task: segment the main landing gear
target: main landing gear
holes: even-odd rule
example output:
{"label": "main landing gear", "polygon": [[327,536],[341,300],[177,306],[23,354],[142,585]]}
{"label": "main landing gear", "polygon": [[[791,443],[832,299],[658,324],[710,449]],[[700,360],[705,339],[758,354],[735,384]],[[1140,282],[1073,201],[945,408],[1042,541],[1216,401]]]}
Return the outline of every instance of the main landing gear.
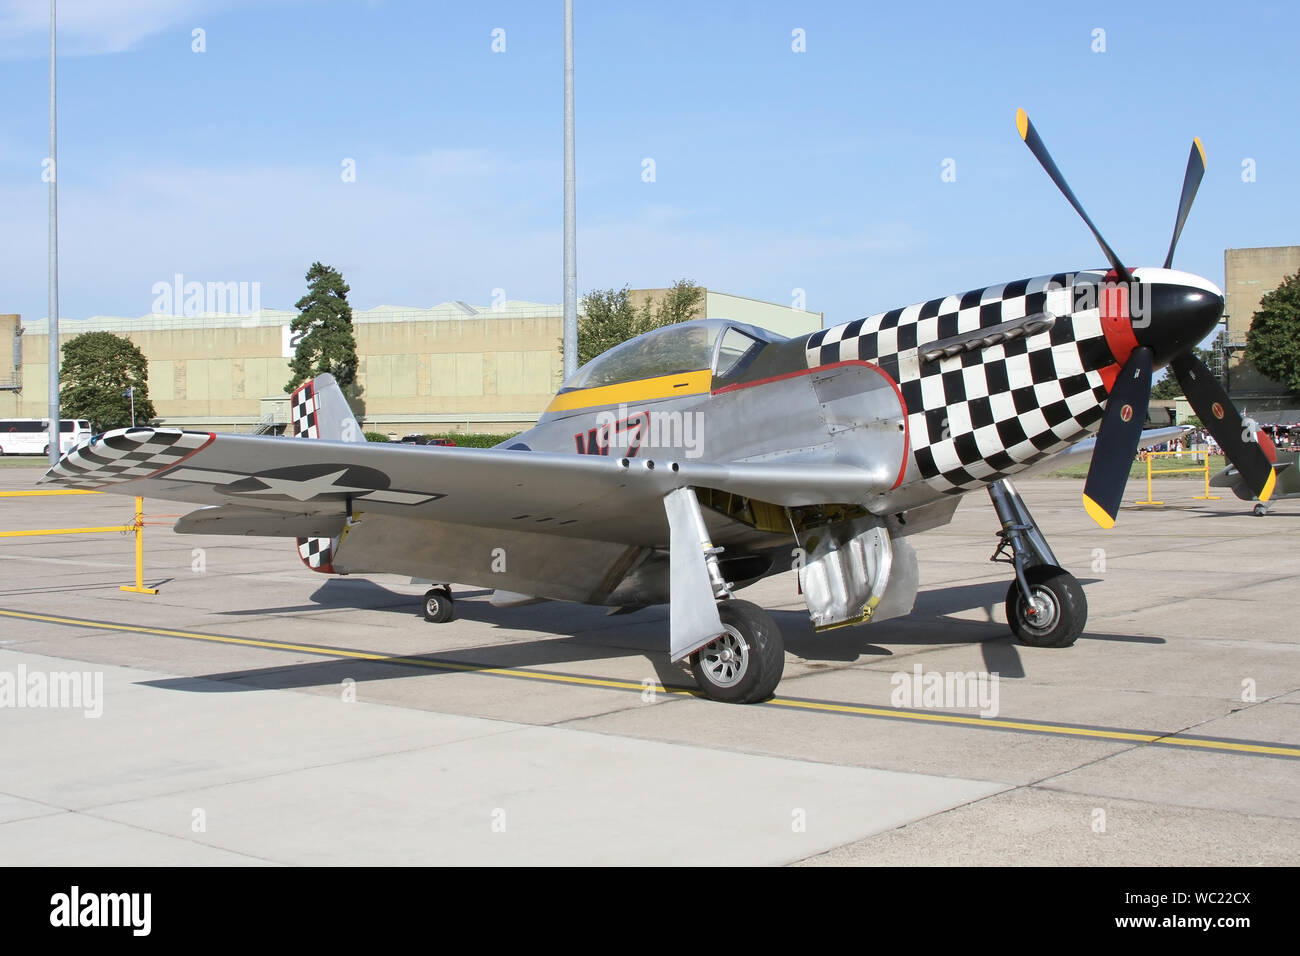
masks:
{"label": "main landing gear", "polygon": [[724,633],[692,654],[689,660],[697,685],[705,697],[716,701],[734,703],[749,703],[770,698],[782,678],[784,662],[783,638],[776,622],[766,611],[751,602],[729,599],[717,605]]}
{"label": "main landing gear", "polygon": [[423,607],[424,616],[427,621],[434,623],[446,623],[452,620],[454,616],[454,602],[449,585],[439,585],[428,590],[424,596]]}
{"label": "main landing gear", "polygon": [[1002,526],[999,532],[999,545],[991,560],[1013,564],[1016,577],[1009,587],[1005,603],[1006,616],[1013,634],[1022,642],[1030,646],[1059,648],[1073,645],[1084,629],[1087,617],[1087,602],[1082,587],[1076,578],[1058,565],[1057,560],[1020,496],[1008,478],[989,485],[989,494]]}
{"label": "main landing gear", "polygon": [[756,604],[734,599],[733,584],[725,579],[718,557],[723,549],[713,545],[694,489],[682,486],[663,496],[670,532],[670,660],[676,664],[687,660],[702,697],[726,703],[752,703],[770,698],[781,678],[784,664],[784,642],[779,628],[771,616]]}

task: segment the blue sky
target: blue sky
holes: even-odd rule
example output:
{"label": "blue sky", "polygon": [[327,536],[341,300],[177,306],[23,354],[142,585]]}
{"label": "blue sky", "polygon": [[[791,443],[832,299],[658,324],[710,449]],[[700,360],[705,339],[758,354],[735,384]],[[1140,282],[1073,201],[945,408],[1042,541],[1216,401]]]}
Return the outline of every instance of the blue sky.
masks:
{"label": "blue sky", "polygon": [[[662,286],[684,276],[721,291],[787,303],[798,288],[830,324],[922,299],[1028,275],[1096,266],[1103,260],[1090,235],[1015,134],[1015,108],[1024,106],[1094,220],[1130,265],[1162,262],[1192,135],[1202,137],[1210,165],[1174,264],[1223,284],[1223,248],[1300,243],[1300,137],[1295,123],[1300,12],[1286,3],[901,4],[808,2],[629,3],[576,0],[578,289]],[[145,315],[159,280],[260,282],[263,306],[287,308],[302,294],[307,266],[318,259],[343,270],[355,306],[426,306],[453,298],[487,304],[498,288],[510,299],[561,301],[562,2],[463,3],[344,0],[64,0],[60,5],[60,143],[61,315]],[[0,15],[0,309],[39,319],[46,313],[46,205],[48,2],[4,0]],[[792,30],[806,31],[806,53],[792,52]],[[192,52],[194,28],[205,30],[206,52]],[[355,160],[356,182],[342,182],[342,163]],[[1256,181],[1242,182],[1242,161],[1254,160]],[[505,30],[505,52],[492,52],[495,28]],[[644,159],[655,161],[655,182],[642,181]],[[1105,31],[1105,53],[1092,51],[1096,28]],[[940,178],[951,158],[957,181]]]}

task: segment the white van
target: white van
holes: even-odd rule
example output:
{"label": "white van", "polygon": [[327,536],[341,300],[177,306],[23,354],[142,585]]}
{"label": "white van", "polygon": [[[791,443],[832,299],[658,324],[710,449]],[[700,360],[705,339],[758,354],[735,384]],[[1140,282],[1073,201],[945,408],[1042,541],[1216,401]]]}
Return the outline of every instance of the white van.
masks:
{"label": "white van", "polygon": [[[49,447],[48,440],[49,419],[0,419],[0,455],[30,454],[48,456]],[[89,420],[80,419],[72,420],[60,420],[60,452],[65,453],[93,436]]]}

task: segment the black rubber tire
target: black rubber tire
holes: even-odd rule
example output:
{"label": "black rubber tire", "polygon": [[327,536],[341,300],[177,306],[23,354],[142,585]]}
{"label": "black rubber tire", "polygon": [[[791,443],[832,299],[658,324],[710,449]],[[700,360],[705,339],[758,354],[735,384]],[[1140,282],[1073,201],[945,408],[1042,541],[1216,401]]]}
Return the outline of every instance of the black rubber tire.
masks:
{"label": "black rubber tire", "polygon": [[1259,517],[1265,517],[1268,513],[1268,508],[1265,504],[1257,503],[1252,510],[1253,515]]}
{"label": "black rubber tire", "polygon": [[[705,697],[718,702],[744,704],[765,700],[771,697],[782,677],[784,664],[784,641],[780,630],[773,618],[763,609],[748,601],[728,600],[718,604],[719,616],[729,633],[691,655],[690,662],[696,683]],[[720,668],[725,669],[716,656],[716,651],[725,649],[719,643],[734,643],[743,642],[743,662],[739,674],[727,681],[720,682],[715,676]]]}
{"label": "black rubber tire", "polygon": [[448,623],[454,618],[454,601],[449,588],[431,588],[424,596],[423,610],[425,619],[433,623]]}
{"label": "black rubber tire", "polygon": [[1024,644],[1035,647],[1060,648],[1072,646],[1084,630],[1087,618],[1087,601],[1081,585],[1075,577],[1060,567],[1049,565],[1039,565],[1026,569],[1025,575],[1031,591],[1044,596],[1055,610],[1055,619],[1046,627],[1036,627],[1030,624],[1024,612],[1025,603],[1017,582],[1012,581],[1008,591],[1005,606],[1007,621],[1014,635]]}
{"label": "black rubber tire", "polygon": [[43,449],[42,456],[48,460],[49,454],[49,447],[48,445]]}

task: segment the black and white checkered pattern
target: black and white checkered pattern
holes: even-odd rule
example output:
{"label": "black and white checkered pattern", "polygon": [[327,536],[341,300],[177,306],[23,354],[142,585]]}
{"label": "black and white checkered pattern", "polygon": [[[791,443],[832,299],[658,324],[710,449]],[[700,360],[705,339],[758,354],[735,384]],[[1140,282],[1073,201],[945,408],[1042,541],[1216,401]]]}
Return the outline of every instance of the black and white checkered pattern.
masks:
{"label": "black and white checkered pattern", "polygon": [[[314,387],[314,380],[308,380],[291,394],[291,416],[290,431],[294,438],[320,438],[320,432]],[[323,537],[297,538],[298,552],[303,562],[310,569],[324,573],[333,573],[332,560],[335,544],[334,539]]]}
{"label": "black and white checkered pattern", "polygon": [[[890,311],[815,333],[806,344],[810,368],[858,359],[876,363],[898,381],[908,415],[909,441],[919,476],[938,491],[966,491],[1011,474],[1083,438],[1099,426],[1108,392],[1098,370],[1114,364],[1096,308],[1074,313],[1074,293],[1065,274],[1017,281]],[[929,363],[919,357],[928,344],[1041,312],[1057,317],[1051,329]]]}
{"label": "black and white checkered pattern", "polygon": [[309,380],[291,394],[291,436],[298,438],[320,438],[313,379]]}
{"label": "black and white checkered pattern", "polygon": [[174,465],[209,444],[214,437],[211,433],[142,427],[111,430],[69,451],[48,471],[45,480],[84,490],[88,490],[149,477]]}

